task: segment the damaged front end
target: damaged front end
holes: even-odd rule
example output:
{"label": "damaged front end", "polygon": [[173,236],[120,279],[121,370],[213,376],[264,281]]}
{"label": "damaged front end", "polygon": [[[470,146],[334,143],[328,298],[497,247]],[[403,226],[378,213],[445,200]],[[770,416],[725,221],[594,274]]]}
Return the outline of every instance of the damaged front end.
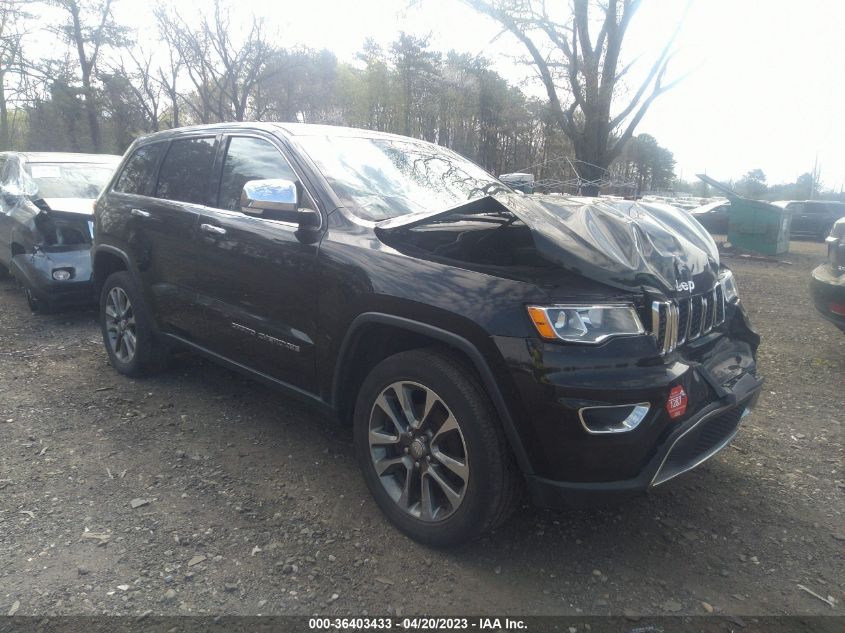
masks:
{"label": "damaged front end", "polygon": [[[629,201],[563,197],[555,195],[522,196],[517,194],[495,194],[443,211],[405,215],[378,223],[374,230],[382,241],[401,250],[475,269],[494,268],[497,273],[539,283],[566,272],[567,276],[557,287],[547,284],[545,289],[553,300],[586,299],[585,295],[632,302],[642,322],[655,337],[659,354],[666,355],[682,345],[706,335],[726,321],[736,286],[730,271],[720,266],[718,250],[711,236],[690,216],[670,206]],[[749,333],[751,342],[756,349],[756,334]]]}
{"label": "damaged front end", "polygon": [[531,237],[531,250],[544,259],[585,277],[625,291],[661,293],[672,297],[714,285],[719,273],[719,254],[713,238],[698,224],[686,215],[669,206],[626,201],[608,201],[586,198],[569,198],[553,195],[524,196],[503,193],[477,199],[447,210],[405,215],[378,223],[375,230],[381,239],[400,234],[412,240],[410,229],[465,218],[473,218],[510,229],[515,226]]}
{"label": "damaged front end", "polygon": [[612,496],[642,492],[692,468],[722,449],[735,436],[741,417],[755,405],[763,380],[757,376],[756,353],[759,341],[739,300],[734,275],[720,264],[718,249],[709,234],[692,218],[674,207],[628,201],[507,194],[484,197],[446,211],[401,216],[376,224],[378,239],[402,252],[485,273],[504,276],[535,284],[548,298],[544,304],[525,304],[523,314],[533,336],[492,336],[511,372],[524,424],[524,439],[536,468],[528,479],[536,502],[548,506],[577,503],[605,492]]}
{"label": "damaged front end", "polygon": [[93,216],[91,212],[91,201],[37,199],[26,203],[34,207],[33,212],[19,229],[16,252],[12,253],[10,270],[24,288],[31,308],[54,307],[92,302],[92,267],[90,253],[93,234]]}

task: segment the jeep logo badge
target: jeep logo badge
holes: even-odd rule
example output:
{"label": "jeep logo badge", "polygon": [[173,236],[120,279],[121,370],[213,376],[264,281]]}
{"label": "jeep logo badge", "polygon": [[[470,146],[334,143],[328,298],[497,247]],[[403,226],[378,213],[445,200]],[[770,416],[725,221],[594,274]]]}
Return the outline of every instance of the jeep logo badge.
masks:
{"label": "jeep logo badge", "polygon": [[691,279],[690,281],[676,282],[676,288],[678,292],[687,291],[691,293],[694,290],[695,286],[694,282]]}

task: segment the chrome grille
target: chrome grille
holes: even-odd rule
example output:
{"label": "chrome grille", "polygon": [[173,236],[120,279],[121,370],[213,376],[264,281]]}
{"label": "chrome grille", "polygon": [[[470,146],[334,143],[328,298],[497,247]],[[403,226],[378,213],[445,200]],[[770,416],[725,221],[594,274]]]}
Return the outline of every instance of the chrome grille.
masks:
{"label": "chrome grille", "polygon": [[674,351],[678,346],[707,334],[715,327],[724,322],[726,316],[723,290],[719,282],[711,291],[674,300],[652,302],[652,332],[657,340],[658,347],[663,355]]}

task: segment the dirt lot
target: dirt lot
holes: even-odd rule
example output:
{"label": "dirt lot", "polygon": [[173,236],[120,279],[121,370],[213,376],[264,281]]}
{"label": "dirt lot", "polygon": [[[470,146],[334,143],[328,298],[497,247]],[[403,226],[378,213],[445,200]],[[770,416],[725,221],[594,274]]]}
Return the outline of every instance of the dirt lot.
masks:
{"label": "dirt lot", "polygon": [[[636,613],[845,614],[845,535],[842,425],[845,413],[845,337],[811,310],[807,289],[808,271],[824,257],[822,244],[795,242],[788,265],[729,259],[737,274],[741,296],[764,339],[759,358],[767,383],[758,409],[745,423],[733,445],[704,466],[646,497],[614,509],[557,513],[525,507],[504,528],[480,542],[450,551],[431,551],[406,539],[386,523],[371,501],[352,459],[350,435],[281,395],[192,356],[178,356],[169,372],[148,381],[123,379],[108,366],[93,311],[32,316],[11,282],[0,282],[0,616],[18,604],[18,614],[262,613],[427,614],[631,614]],[[836,602],[834,608],[799,588],[798,584]]]}

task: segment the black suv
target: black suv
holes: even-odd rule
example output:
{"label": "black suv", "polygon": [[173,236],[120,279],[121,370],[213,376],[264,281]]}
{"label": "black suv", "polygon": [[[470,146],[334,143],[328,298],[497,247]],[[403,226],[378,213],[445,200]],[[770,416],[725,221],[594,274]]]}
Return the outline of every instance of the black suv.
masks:
{"label": "black suv", "polygon": [[401,530],[422,541],[441,546],[470,538],[506,520],[525,487],[538,505],[560,506],[639,493],[693,468],[727,445],[761,390],[754,360],[759,339],[746,318],[731,272],[720,265],[714,241],[693,219],[669,206],[516,193],[477,166],[443,147],[395,135],[327,126],[258,123],[203,126],[156,133],[137,140],[96,204],[93,256],[104,341],[113,367],[133,377],[162,369],[171,346],[184,346],[309,402],[352,426],[353,441],[366,482],[380,508]]}
{"label": "black suv", "polygon": [[835,222],[840,218],[845,217],[845,203],[839,202],[815,200],[805,201],[779,201],[772,203],[790,211],[792,216],[791,225],[791,236],[816,239],[824,242],[830,233]]}

